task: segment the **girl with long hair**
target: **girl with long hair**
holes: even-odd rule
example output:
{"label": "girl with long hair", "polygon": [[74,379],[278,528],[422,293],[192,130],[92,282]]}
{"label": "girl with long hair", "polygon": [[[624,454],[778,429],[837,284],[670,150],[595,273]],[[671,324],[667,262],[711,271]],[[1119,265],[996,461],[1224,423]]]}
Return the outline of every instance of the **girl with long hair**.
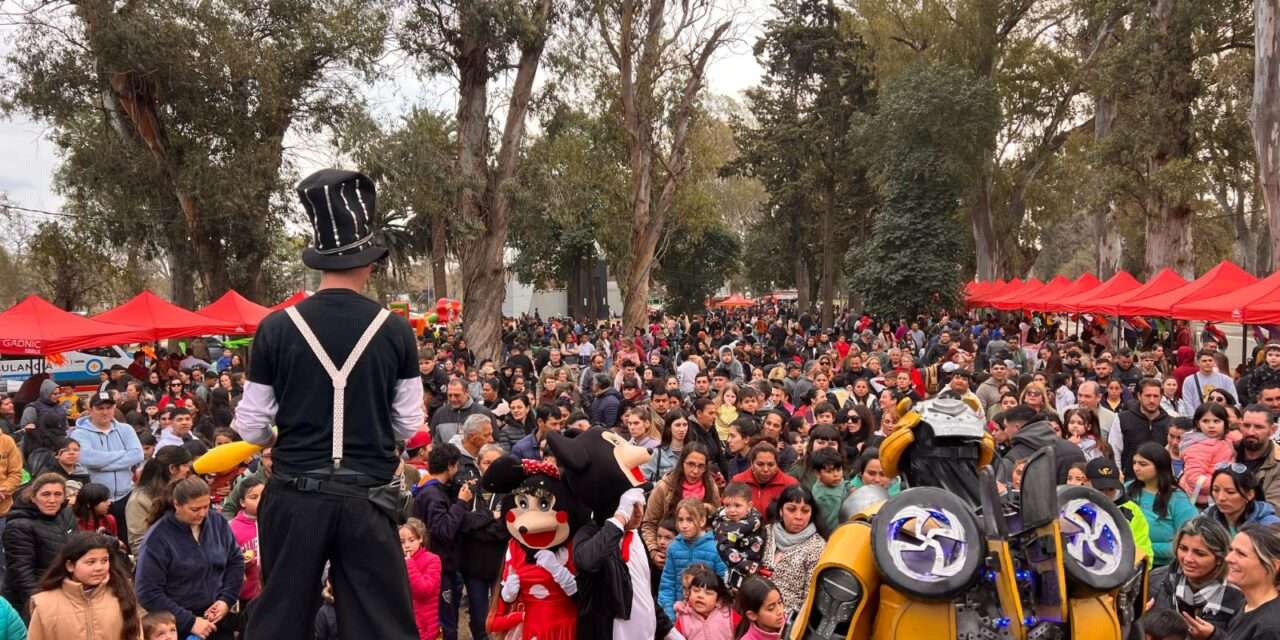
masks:
{"label": "girl with long hair", "polygon": [[656,482],[665,476],[675,467],[688,440],[689,426],[689,420],[681,409],[672,409],[662,418],[663,424],[661,437],[658,448],[654,450],[650,461],[643,466],[642,470],[649,481]]}
{"label": "girl with long hair", "polygon": [[1220,404],[1207,402],[1197,407],[1192,419],[1196,429],[1183,435],[1180,445],[1183,469],[1179,484],[1199,507],[1207,506],[1210,492],[1209,481],[1218,465],[1231,462],[1236,454],[1234,448],[1226,437],[1227,427],[1230,419],[1225,407]]}
{"label": "girl with long hair", "polygon": [[1110,447],[1101,434],[1099,419],[1097,413],[1087,408],[1079,407],[1067,411],[1064,416],[1065,424],[1064,438],[1080,447],[1088,461],[1098,457],[1105,456],[1109,458],[1113,457]]}
{"label": "girl with long hair", "polygon": [[38,592],[31,597],[31,623],[28,637],[32,640],[58,640],[74,638],[105,638],[125,640],[136,640],[141,637],[141,611],[128,573],[121,563],[113,560],[113,550],[118,542],[113,537],[82,531],[70,537],[37,585]]}
{"label": "girl with long hair", "polygon": [[127,502],[125,516],[129,546],[136,554],[146,533],[154,503],[162,494],[171,481],[183,479],[191,473],[192,454],[185,448],[177,446],[166,446],[157,450],[151,459],[144,464],[138,480]]}
{"label": "girl with long hair", "polygon": [[1188,521],[1196,516],[1198,512],[1187,496],[1178,486],[1172,468],[1172,461],[1166,449],[1156,442],[1146,442],[1139,446],[1133,458],[1132,464],[1134,479],[1129,484],[1127,490],[1129,497],[1141,508],[1149,526],[1149,534],[1154,553],[1154,566],[1167,565],[1174,560],[1175,533]]}

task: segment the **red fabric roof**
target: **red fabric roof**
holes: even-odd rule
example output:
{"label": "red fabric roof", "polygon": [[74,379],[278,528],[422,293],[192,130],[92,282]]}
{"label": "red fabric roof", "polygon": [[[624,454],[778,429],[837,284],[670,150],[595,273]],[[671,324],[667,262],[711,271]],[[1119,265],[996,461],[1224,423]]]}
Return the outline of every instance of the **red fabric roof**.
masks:
{"label": "red fabric roof", "polygon": [[281,310],[294,305],[301,301],[306,299],[310,294],[303,290],[299,290],[284,300],[277,304],[270,307],[271,311]]}
{"label": "red fabric roof", "polygon": [[744,307],[754,305],[754,302],[738,294],[733,294],[713,304],[714,307],[729,308]]}
{"label": "red fabric roof", "polygon": [[1091,290],[1100,285],[1100,281],[1091,273],[1085,273],[1073,281],[1067,281],[1067,284],[1052,288],[1048,285],[1038,293],[1038,299],[1032,301],[1025,308],[1032,311],[1047,312],[1062,311],[1061,301],[1067,297]]}
{"label": "red fabric roof", "polygon": [[1119,271],[1105,282],[1090,290],[1064,297],[1058,304],[1058,310],[1074,313],[1093,311],[1092,304],[1097,300],[1129,293],[1143,285],[1143,284],[1126,271]]}
{"label": "red fabric roof", "polygon": [[1185,285],[1158,295],[1131,298],[1128,302],[1119,305],[1119,315],[1126,316],[1142,315],[1151,316],[1172,316],[1174,305],[1202,300],[1245,287],[1257,281],[1255,277],[1229,261],[1223,261],[1197,279]]}
{"label": "red fabric roof", "polygon": [[976,306],[989,306],[992,301],[1012,291],[1016,288],[1022,287],[1025,283],[1019,278],[1014,278],[1006,282],[997,280],[996,284],[989,289],[979,294],[975,299]]}
{"label": "red fabric roof", "polygon": [[1059,291],[1071,285],[1072,281],[1064,276],[1057,275],[1035,290],[1025,289],[1017,301],[1019,309],[1028,310],[1035,310],[1034,306],[1044,300],[1046,295],[1053,295],[1054,292]]}
{"label": "red fabric roof", "polygon": [[1168,292],[1186,285],[1187,281],[1180,275],[1168,268],[1164,268],[1144,284],[1136,289],[1104,298],[1099,297],[1091,301],[1090,308],[1084,310],[1109,315],[1121,315],[1122,311],[1121,306],[1131,301],[1134,301]]}
{"label": "red fabric roof", "polygon": [[32,295],[0,314],[0,354],[41,356],[91,347],[148,340],[146,332],[137,327],[109,324],[68,312],[36,296]]}
{"label": "red fabric roof", "polygon": [[1280,295],[1274,292],[1246,305],[1244,309],[1243,320],[1246,324],[1280,324]]}
{"label": "red fabric roof", "polygon": [[[1182,302],[1173,307],[1173,317],[1180,319],[1202,320],[1216,322],[1242,322],[1248,324],[1270,323],[1274,321],[1250,319],[1248,311],[1249,307],[1253,302],[1273,302],[1280,301],[1280,271],[1248,286],[1232,290],[1217,296]],[[1267,314],[1261,314],[1264,319]]]}
{"label": "red fabric roof", "polygon": [[1020,287],[1006,289],[1005,293],[990,300],[990,306],[1000,310],[1016,310],[1021,308],[1025,300],[1046,285],[1036,278],[1031,277]]}
{"label": "red fabric roof", "polygon": [[975,283],[971,290],[966,291],[966,304],[971,307],[977,307],[981,306],[984,298],[989,294],[998,290],[1008,284],[1002,280],[996,280],[994,281],[981,281]]}
{"label": "red fabric roof", "polygon": [[230,333],[244,335],[253,334],[256,330],[257,326],[272,310],[252,302],[232,289],[214,302],[201,309],[197,313],[221,322],[236,324],[239,329]]}
{"label": "red fabric roof", "polygon": [[237,330],[237,326],[233,323],[213,319],[179,307],[160,298],[149,291],[144,291],[120,306],[95,316],[95,320],[144,328],[147,334],[146,340],[155,341],[170,338],[196,336],[214,334],[231,334]]}

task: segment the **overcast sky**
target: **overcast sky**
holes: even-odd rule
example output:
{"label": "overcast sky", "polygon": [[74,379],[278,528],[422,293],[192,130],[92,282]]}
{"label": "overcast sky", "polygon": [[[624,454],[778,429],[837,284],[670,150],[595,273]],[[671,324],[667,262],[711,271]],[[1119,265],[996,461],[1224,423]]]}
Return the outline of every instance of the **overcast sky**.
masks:
{"label": "overcast sky", "polygon": [[[59,160],[54,146],[47,138],[47,127],[22,115],[8,120],[0,119],[0,193],[5,193],[13,204],[34,209],[57,211],[63,202],[51,189],[52,178]],[[740,97],[742,91],[758,82],[761,70],[749,51],[767,11],[765,0],[747,0],[748,4],[756,8],[746,13],[740,32],[743,36],[713,60],[708,73],[709,88],[716,94]],[[416,105],[453,110],[453,92],[447,84],[419,82],[407,68],[394,79],[368,88],[366,96],[377,112],[391,118]],[[325,139],[305,140],[290,140],[291,159],[304,174],[315,168],[333,163],[336,159]],[[4,29],[0,27],[0,54],[7,53],[11,39],[4,36]],[[47,219],[43,216],[33,216],[32,222]]]}

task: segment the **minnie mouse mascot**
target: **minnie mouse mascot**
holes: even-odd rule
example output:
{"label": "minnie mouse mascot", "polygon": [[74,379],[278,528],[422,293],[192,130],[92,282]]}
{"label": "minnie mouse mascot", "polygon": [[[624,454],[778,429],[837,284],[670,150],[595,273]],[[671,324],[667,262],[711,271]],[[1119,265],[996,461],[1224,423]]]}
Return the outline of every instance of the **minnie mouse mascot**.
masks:
{"label": "minnie mouse mascot", "polygon": [[521,460],[508,456],[494,461],[480,481],[485,491],[510,494],[502,501],[503,517],[511,536],[500,577],[501,587],[487,622],[488,631],[509,639],[534,640],[575,640],[579,609],[573,599],[578,590],[572,554],[572,534],[586,519],[586,514],[561,479],[559,470],[553,462]]}

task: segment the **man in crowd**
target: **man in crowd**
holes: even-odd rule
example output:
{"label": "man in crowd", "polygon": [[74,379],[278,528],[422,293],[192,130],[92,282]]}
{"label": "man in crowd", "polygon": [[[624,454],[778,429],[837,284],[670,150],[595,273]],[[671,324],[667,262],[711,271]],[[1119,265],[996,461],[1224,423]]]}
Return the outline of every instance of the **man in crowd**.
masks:
{"label": "man in crowd", "polygon": [[1080,384],[1077,390],[1077,405],[1060,408],[1061,414],[1065,416],[1066,412],[1074,408],[1087,408],[1098,416],[1103,437],[1110,442],[1110,433],[1118,421],[1117,414],[1109,409],[1102,405],[1102,390],[1098,383],[1093,381],[1087,381]]}
{"label": "man in crowd", "polygon": [[428,526],[430,550],[440,557],[442,567],[440,585],[439,620],[444,640],[457,640],[458,609],[462,595],[462,585],[460,577],[459,536],[470,503],[477,488],[474,480],[460,485],[457,489],[453,489],[455,477],[460,473],[462,456],[458,448],[451,444],[443,443],[432,448],[428,455],[428,469],[429,477],[414,500],[414,515]]}
{"label": "man in crowd", "polygon": [[71,433],[71,437],[80,444],[80,462],[89,472],[91,481],[105,486],[111,491],[111,500],[116,501],[126,498],[133,488],[133,468],[143,462],[142,447],[133,428],[126,424],[115,420],[116,403],[109,392],[100,390],[94,393],[89,402],[89,415],[80,417]]}
{"label": "man in crowd", "polygon": [[1146,442],[1155,442],[1163,446],[1167,443],[1169,425],[1173,419],[1161,408],[1162,392],[1160,383],[1153,379],[1147,378],[1138,383],[1138,402],[1129,404],[1118,415],[1118,428],[1112,428],[1108,434],[1107,440],[1113,452],[1115,461],[1121,468],[1127,478],[1132,478],[1132,458],[1138,447]]}
{"label": "man in crowd", "polygon": [[995,360],[990,363],[989,377],[979,385],[976,394],[981,401],[984,409],[1000,402],[1000,387],[1009,380],[1009,372],[1007,366],[1002,360]]}
{"label": "man in crowd", "polygon": [[544,404],[537,406],[534,412],[537,427],[535,431],[527,435],[513,445],[511,455],[523,460],[541,460],[543,457],[541,449],[548,433],[561,431],[564,425],[559,409],[553,405]]}
{"label": "man in crowd", "polygon": [[1203,349],[1195,355],[1198,370],[1183,381],[1182,388],[1182,400],[1187,404],[1189,411],[1194,411],[1208,396],[1214,389],[1221,389],[1230,393],[1232,397],[1238,397],[1236,387],[1230,377],[1216,370],[1217,363],[1214,350]]}
{"label": "man in crowd", "polygon": [[159,434],[156,445],[157,449],[167,446],[182,446],[196,438],[192,435],[193,423],[193,417],[190,411],[183,407],[175,407],[170,412],[172,420],[170,426]]}
{"label": "man in crowd", "polygon": [[458,435],[454,440],[460,454],[460,467],[455,484],[467,483],[479,479],[480,475],[478,464],[479,451],[486,445],[493,443],[493,431],[491,418],[484,414],[474,414],[467,417]]}
{"label": "man in crowd", "polygon": [[449,381],[446,388],[446,404],[432,414],[429,422],[434,442],[449,442],[454,436],[458,434],[464,421],[471,415],[486,412],[481,406],[475,403],[468,392],[466,384],[463,380],[455,378]]}
{"label": "man in crowd", "polygon": [[1240,429],[1241,438],[1236,448],[1235,461],[1245,465],[1257,477],[1260,490],[1266,500],[1274,505],[1280,503],[1280,460],[1277,453],[1277,446],[1273,440],[1276,432],[1275,413],[1264,405],[1252,404],[1245,408]]}

